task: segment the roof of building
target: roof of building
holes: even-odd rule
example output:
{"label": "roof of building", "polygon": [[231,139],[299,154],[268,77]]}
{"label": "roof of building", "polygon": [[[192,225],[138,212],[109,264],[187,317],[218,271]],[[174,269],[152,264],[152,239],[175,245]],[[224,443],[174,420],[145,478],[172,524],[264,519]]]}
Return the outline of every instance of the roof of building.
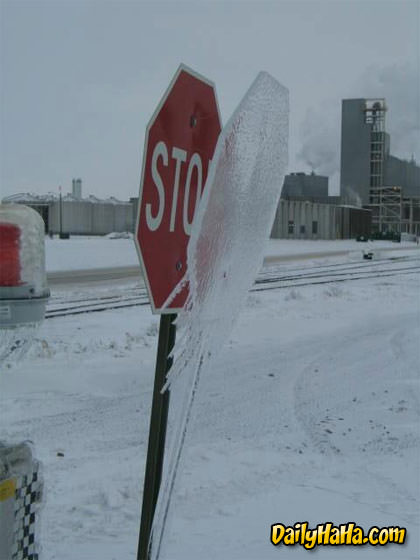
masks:
{"label": "roof of building", "polygon": [[[6,203],[48,204],[59,200],[59,195],[56,193],[39,194],[31,193],[18,193],[3,198],[1,202]],[[114,197],[110,197],[106,199],[101,199],[93,195],[89,195],[89,197],[80,199],[75,197],[70,193],[68,193],[62,196],[62,200],[66,202],[80,202],[108,204],[131,204],[127,201],[121,201]]]}

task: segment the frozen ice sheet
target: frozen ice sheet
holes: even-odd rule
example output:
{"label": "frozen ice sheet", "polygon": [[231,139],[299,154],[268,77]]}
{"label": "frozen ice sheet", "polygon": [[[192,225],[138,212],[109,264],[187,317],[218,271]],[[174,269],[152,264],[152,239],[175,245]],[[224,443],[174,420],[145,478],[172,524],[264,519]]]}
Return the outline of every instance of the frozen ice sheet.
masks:
{"label": "frozen ice sheet", "polygon": [[171,407],[169,430],[170,435],[161,488],[154,521],[151,548],[152,558],[156,560],[159,556],[169,509],[171,495],[175,482],[193,402],[200,376],[209,373],[214,356],[226,340],[238,315],[248,291],[262,264],[264,246],[269,237],[287,165],[288,155],[288,90],[267,73],[261,71],[220,134],[204,192],[193,226],[187,254],[188,266],[189,297],[178,319],[178,341],[176,346],[174,363],[166,386],[171,388],[171,402],[177,404]]}

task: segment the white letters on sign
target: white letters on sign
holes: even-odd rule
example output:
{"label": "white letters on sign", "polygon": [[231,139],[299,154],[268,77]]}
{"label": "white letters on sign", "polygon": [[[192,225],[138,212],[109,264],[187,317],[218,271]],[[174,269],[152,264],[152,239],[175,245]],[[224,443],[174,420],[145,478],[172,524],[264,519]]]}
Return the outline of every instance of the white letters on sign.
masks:
{"label": "white letters on sign", "polygon": [[171,213],[170,222],[170,226],[169,231],[173,232],[175,227],[175,222],[177,205],[179,185],[181,166],[182,162],[185,162],[187,158],[187,152],[178,148],[174,147],[172,150],[172,158],[176,160],[176,165],[174,183],[173,192]]}
{"label": "white letters on sign", "polygon": [[201,197],[202,183],[202,163],[200,157],[197,153],[194,153],[190,161],[187,174],[185,189],[185,194],[183,212],[183,220],[184,230],[187,235],[190,235],[191,231],[192,221],[189,224],[188,217],[188,210],[190,194],[190,186],[192,174],[194,167],[196,167],[198,175],[197,182],[197,189],[195,206],[194,213],[194,217],[198,208],[198,204]]}
{"label": "white letters on sign", "polygon": [[[153,152],[151,164],[152,168],[152,177],[158,193],[159,200],[159,204],[157,212],[155,216],[152,215],[151,203],[147,203],[145,207],[147,227],[152,231],[157,230],[161,224],[164,212],[166,202],[164,184],[157,168],[158,160],[160,157],[164,166],[167,167],[169,154],[165,143],[161,141],[156,144]],[[194,153],[189,161],[185,186],[184,202],[183,207],[183,226],[186,235],[190,235],[192,224],[188,219],[188,211],[191,187],[191,181],[194,168],[197,170],[197,190],[194,211],[195,216],[201,196],[202,190],[202,162],[198,153]],[[175,169],[170,216],[169,231],[173,232],[175,228],[181,170],[182,164],[187,161],[187,152],[175,146],[172,149],[171,156],[175,162]]]}
{"label": "white letters on sign", "polygon": [[159,197],[159,208],[156,217],[152,217],[151,204],[146,204],[146,221],[148,226],[151,231],[154,231],[159,228],[163,216],[165,201],[165,195],[163,183],[157,169],[157,161],[160,155],[163,159],[163,163],[166,167],[168,164],[168,152],[165,143],[161,141],[155,147],[152,157],[152,176],[158,191]]}

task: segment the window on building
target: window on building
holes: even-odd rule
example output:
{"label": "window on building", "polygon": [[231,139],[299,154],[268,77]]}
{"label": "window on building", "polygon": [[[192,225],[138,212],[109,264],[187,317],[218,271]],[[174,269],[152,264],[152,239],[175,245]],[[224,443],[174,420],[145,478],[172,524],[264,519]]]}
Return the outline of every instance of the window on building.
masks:
{"label": "window on building", "polygon": [[318,221],[313,221],[312,224],[312,234],[317,234],[318,232]]}
{"label": "window on building", "polygon": [[288,234],[293,234],[294,232],[294,221],[290,220],[288,222]]}
{"label": "window on building", "polygon": [[300,234],[305,234],[305,225],[301,225],[300,228]]}

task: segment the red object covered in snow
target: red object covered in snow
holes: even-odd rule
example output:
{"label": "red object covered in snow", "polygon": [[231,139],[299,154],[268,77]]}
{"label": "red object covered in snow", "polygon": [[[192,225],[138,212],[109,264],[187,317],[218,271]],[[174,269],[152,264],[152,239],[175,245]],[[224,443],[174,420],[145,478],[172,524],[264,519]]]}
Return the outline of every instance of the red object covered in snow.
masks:
{"label": "red object covered in snow", "polygon": [[0,223],[0,286],[17,286],[21,284],[20,244],[21,229],[17,225],[9,223]]}

